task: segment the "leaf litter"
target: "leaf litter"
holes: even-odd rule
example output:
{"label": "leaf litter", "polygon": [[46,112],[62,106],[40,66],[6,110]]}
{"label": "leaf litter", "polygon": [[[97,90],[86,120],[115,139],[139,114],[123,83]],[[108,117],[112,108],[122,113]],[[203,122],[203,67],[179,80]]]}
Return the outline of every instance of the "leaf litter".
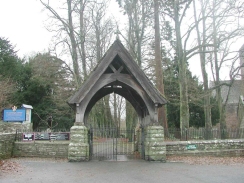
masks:
{"label": "leaf litter", "polygon": [[181,162],[186,163],[192,165],[244,165],[244,157],[224,157],[206,156],[168,156],[167,158],[167,162]]}

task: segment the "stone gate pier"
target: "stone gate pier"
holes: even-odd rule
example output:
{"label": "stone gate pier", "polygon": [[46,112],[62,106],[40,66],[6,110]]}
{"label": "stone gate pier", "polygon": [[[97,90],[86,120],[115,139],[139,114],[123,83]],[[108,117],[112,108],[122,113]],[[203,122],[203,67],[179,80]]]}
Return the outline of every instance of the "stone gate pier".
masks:
{"label": "stone gate pier", "polygon": [[144,129],[145,136],[144,144],[145,152],[145,160],[151,161],[155,161],[166,162],[166,145],[164,141],[164,130],[162,126],[149,126]]}
{"label": "stone gate pier", "polygon": [[89,149],[88,136],[88,132],[87,128],[83,125],[77,125],[70,128],[70,143],[68,149],[68,160],[72,162],[87,161],[89,160]]}

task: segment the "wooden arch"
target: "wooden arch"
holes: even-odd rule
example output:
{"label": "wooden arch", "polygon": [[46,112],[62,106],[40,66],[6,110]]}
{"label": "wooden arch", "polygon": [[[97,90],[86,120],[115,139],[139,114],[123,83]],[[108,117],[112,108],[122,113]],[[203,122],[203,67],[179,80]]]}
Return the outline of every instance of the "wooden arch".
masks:
{"label": "wooden arch", "polygon": [[165,99],[152,84],[141,69],[139,67],[119,40],[116,40],[109,49],[100,61],[97,66],[87,79],[83,84],[81,88],[73,95],[67,103],[74,108],[76,112],[76,125],[83,125],[87,123],[88,114],[97,101],[103,97],[111,93],[115,93],[120,95],[130,102],[134,108],[138,115],[142,125],[146,126],[151,123],[158,123],[157,109],[166,103]]}

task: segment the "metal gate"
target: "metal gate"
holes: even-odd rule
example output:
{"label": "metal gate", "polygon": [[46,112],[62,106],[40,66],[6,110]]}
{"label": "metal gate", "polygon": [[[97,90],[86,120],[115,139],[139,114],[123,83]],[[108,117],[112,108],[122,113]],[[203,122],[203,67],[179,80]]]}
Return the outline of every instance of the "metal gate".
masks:
{"label": "metal gate", "polygon": [[140,154],[135,150],[136,144],[135,130],[134,129],[130,130],[113,128],[90,128],[89,132],[90,156],[90,160],[109,161],[126,161],[134,159],[138,159],[140,158]]}

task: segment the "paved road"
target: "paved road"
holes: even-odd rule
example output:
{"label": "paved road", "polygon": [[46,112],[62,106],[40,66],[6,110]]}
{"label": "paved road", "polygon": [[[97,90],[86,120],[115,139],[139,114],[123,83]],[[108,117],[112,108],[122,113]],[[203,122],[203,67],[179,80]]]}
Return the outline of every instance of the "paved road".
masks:
{"label": "paved road", "polygon": [[125,183],[123,182],[132,183],[141,183],[145,182],[150,183],[156,182],[175,183],[179,182],[184,183],[244,183],[244,165],[190,165],[185,163],[175,162],[160,163],[154,162],[147,162],[142,160],[122,162],[116,162],[98,161],[75,163],[70,163],[66,161],[20,159],[18,162],[23,169],[22,171],[11,173],[0,173],[0,183],[74,183],[81,183],[85,182],[90,183]]}

